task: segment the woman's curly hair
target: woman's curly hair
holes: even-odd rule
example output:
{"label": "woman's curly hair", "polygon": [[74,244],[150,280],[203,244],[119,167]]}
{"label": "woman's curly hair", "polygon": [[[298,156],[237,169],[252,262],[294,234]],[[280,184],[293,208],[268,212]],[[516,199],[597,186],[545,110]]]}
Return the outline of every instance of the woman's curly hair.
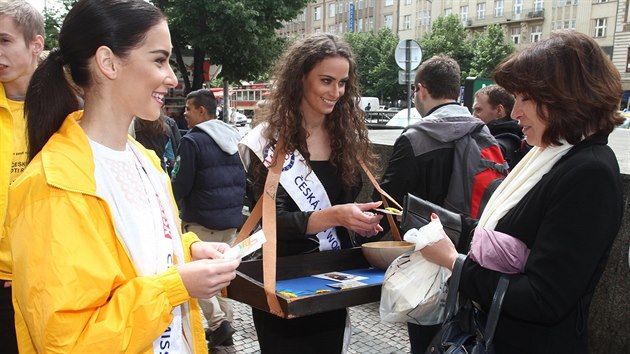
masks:
{"label": "woman's curly hair", "polygon": [[358,101],[360,96],[356,64],[350,46],[339,37],[329,34],[316,34],[307,37],[293,44],[276,63],[273,73],[274,85],[269,97],[269,115],[265,118],[269,125],[263,135],[274,143],[278,137],[283,137],[287,151],[298,150],[309,163],[310,155],[307,149],[307,133],[302,124],[304,118],[300,110],[304,92],[303,78],[319,63],[327,57],[343,57],[349,61],[349,73],[344,95],[340,97],[334,108],[325,121],[325,127],[330,135],[332,152],[330,162],[340,170],[344,186],[348,187],[357,185],[360,168],[359,159],[363,160],[369,169],[373,170],[376,158],[372,151],[364,118],[364,112],[360,109]]}

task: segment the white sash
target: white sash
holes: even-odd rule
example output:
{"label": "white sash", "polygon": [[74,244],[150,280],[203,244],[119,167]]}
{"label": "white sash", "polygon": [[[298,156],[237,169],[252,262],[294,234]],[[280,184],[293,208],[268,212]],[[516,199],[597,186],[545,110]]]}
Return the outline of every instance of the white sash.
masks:
{"label": "white sash", "polygon": [[[160,257],[158,257],[158,272],[164,271],[171,266],[185,263],[181,238],[174,215],[176,210],[168,193],[168,184],[165,177],[157,172],[151,163],[136,147],[130,144],[132,151],[146,172],[145,176],[149,182],[151,190],[155,192],[161,215],[161,222],[164,233],[157,241],[160,245]],[[163,334],[153,342],[154,353],[158,354],[165,353],[192,353],[192,343],[188,341],[192,338],[192,332],[188,316],[188,302],[172,309],[173,320]]]}
{"label": "white sash", "polygon": [[[302,155],[297,150],[290,154],[286,154],[280,178],[280,183],[301,211],[315,211],[324,209],[331,206],[328,196],[321,182],[313,171],[311,171]],[[239,142],[239,150],[241,158],[246,169],[249,169],[249,156],[247,149],[251,149],[262,162],[264,166],[268,168],[271,164],[274,151],[274,147],[263,137],[262,132],[268,124],[259,124]],[[334,250],[338,250],[341,248],[335,227],[320,232],[316,235],[319,242],[319,251]]]}

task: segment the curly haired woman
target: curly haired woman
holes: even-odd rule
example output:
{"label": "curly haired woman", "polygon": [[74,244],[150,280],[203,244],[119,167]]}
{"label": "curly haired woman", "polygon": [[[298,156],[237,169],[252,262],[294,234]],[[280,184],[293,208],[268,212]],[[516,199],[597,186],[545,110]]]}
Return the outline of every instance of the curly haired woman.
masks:
{"label": "curly haired woman", "polygon": [[[282,140],[287,152],[276,199],[277,215],[277,255],[283,256],[322,251],[336,250],[353,246],[349,230],[360,236],[371,237],[383,229],[378,225],[382,216],[367,212],[380,205],[380,202],[358,204],[354,202],[361,188],[360,161],[364,161],[367,166],[374,166],[374,156],[370,149],[367,131],[357,100],[360,96],[355,62],[350,47],[339,38],[329,34],[315,34],[295,43],[278,62],[274,72],[275,84],[268,101],[269,112],[264,123],[259,125],[241,141],[241,155],[253,184],[255,197],[260,196],[273,151],[278,140]],[[306,352],[311,353],[343,353],[349,340],[350,326],[346,308],[295,319],[283,319],[253,308],[253,317],[262,353]]]}

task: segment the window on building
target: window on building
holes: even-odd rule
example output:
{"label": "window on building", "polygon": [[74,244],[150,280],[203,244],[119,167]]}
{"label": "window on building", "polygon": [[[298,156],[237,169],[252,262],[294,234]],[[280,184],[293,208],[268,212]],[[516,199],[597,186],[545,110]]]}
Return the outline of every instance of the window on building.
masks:
{"label": "window on building", "polygon": [[542,0],[535,0],[534,3],[534,11],[542,11],[544,7],[544,1]]}
{"label": "window on building", "polygon": [[609,1],[607,0],[597,0],[597,3],[606,3]]}
{"label": "window on building", "polygon": [[522,13],[523,7],[523,1],[521,0],[514,0],[514,13],[515,15],[519,15]]}
{"label": "window on building", "polygon": [[298,15],[297,20],[301,22],[304,22],[306,19],[306,9],[305,9],[299,14]]}
{"label": "window on building", "polygon": [[363,18],[359,18],[357,22],[357,32],[362,32],[363,30]]}
{"label": "window on building", "polygon": [[344,5],[343,1],[339,1],[338,8],[338,13],[341,14],[344,12]]}
{"label": "window on building", "polygon": [[383,6],[393,6],[394,2],[394,0],[385,0],[385,5]]}
{"label": "window on building", "polygon": [[485,17],[486,4],[484,3],[478,3],[477,6],[477,19],[484,19]]}
{"label": "window on building", "polygon": [[375,6],[375,0],[368,0],[367,3],[367,8],[374,8]]}
{"label": "window on building", "polygon": [[411,15],[405,15],[403,18],[403,29],[406,30],[412,29],[411,28]]}
{"label": "window on building", "polygon": [[364,8],[364,0],[358,0],[358,8],[359,10]]}
{"label": "window on building", "polygon": [[344,32],[345,23],[341,22],[339,23],[338,24],[338,33],[340,33],[340,34]]}
{"label": "window on building", "polygon": [[495,17],[502,17],[504,13],[504,1],[502,0],[498,0],[496,1],[495,2],[495,6],[494,11]]}
{"label": "window on building", "polygon": [[328,33],[335,34],[337,29],[337,26],[335,25],[329,25],[328,28]]}
{"label": "window on building", "polygon": [[626,62],[626,70],[624,71],[629,72],[630,72],[630,48],[628,48],[628,50]]}
{"label": "window on building", "polygon": [[532,43],[539,42],[542,38],[542,25],[538,25],[536,26],[532,26],[531,34],[530,39]]}
{"label": "window on building", "polygon": [[448,8],[444,10],[444,16],[450,16],[452,13],[452,8]]}
{"label": "window on building", "polygon": [[390,29],[394,28],[393,27],[393,16],[391,15],[385,15],[384,18],[384,27]]}
{"label": "window on building", "polygon": [[412,0],[405,0],[404,3],[404,5],[412,5]]}
{"label": "window on building", "polygon": [[374,29],[374,18],[372,17],[368,17],[366,21],[366,31],[373,31]]}
{"label": "window on building", "polygon": [[468,19],[468,6],[461,6],[460,9],[460,20],[465,24]]}
{"label": "window on building", "polygon": [[316,6],[314,10],[314,20],[318,21],[321,20],[322,13],[322,9],[321,6]]}
{"label": "window on building", "polygon": [[314,29],[314,33],[321,33],[321,28],[318,27]]}
{"label": "window on building", "polygon": [[606,35],[606,18],[598,18],[600,19],[595,19],[595,28],[594,37],[605,37]]}
{"label": "window on building", "polygon": [[336,15],[336,11],[337,5],[333,3],[334,4],[329,4],[328,12],[328,16],[331,17],[337,16]]}
{"label": "window on building", "polygon": [[521,31],[520,27],[515,27],[517,28],[511,28],[510,32],[511,34],[512,41],[514,44],[518,44],[520,43],[520,39]]}
{"label": "window on building", "polygon": [[431,25],[431,12],[429,11],[421,11],[417,13],[418,26],[425,26],[430,27]]}

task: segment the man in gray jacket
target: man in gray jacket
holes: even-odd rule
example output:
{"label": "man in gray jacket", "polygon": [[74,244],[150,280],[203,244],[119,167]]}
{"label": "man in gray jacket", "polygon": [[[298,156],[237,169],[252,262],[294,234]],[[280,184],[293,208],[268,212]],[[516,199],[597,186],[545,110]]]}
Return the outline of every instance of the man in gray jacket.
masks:
{"label": "man in gray jacket", "polygon": [[[195,233],[204,241],[233,243],[237,229],[241,227],[243,222],[242,209],[245,195],[246,175],[239,157],[237,145],[241,138],[237,129],[221,121],[216,118],[216,100],[211,90],[204,89],[188,93],[184,114],[191,129],[182,139],[178,150],[175,167],[173,171],[173,191],[181,211],[182,227],[184,232],[191,231]],[[208,325],[206,335],[210,347],[233,344],[232,337],[234,330],[231,325],[232,311],[230,301],[217,296],[207,300],[199,300]]]}
{"label": "man in gray jacket", "polygon": [[[458,213],[463,212],[446,203],[453,170],[461,171],[463,162],[454,156],[455,147],[454,142],[476,131],[480,131],[493,145],[497,144],[482,121],[472,116],[466,107],[457,102],[460,92],[460,69],[458,63],[450,57],[439,55],[426,60],[417,70],[414,87],[414,102],[417,109],[423,117],[420,121],[409,126],[395,142],[389,163],[380,183],[381,187],[401,205],[404,197],[409,193],[438,205],[446,207]],[[421,326],[408,322],[408,328],[412,354],[424,353],[440,326]],[[498,146],[496,146],[497,163],[502,165],[503,159]],[[380,200],[380,193],[375,192],[372,200]],[[386,231],[390,228],[385,221],[380,224]]]}

